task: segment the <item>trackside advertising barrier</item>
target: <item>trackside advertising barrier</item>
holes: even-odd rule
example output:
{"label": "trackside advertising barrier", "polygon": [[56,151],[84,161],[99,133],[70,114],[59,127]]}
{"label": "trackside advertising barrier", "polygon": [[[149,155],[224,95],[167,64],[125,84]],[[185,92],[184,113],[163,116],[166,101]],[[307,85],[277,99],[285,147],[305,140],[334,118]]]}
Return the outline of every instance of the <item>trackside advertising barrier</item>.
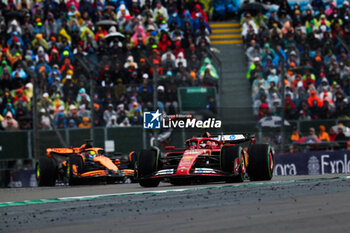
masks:
{"label": "trackside advertising barrier", "polygon": [[297,175],[308,175],[327,174],[350,173],[350,150],[342,150],[340,151],[327,151],[311,152],[303,153],[281,154],[276,154],[274,161],[274,175],[278,176]]}

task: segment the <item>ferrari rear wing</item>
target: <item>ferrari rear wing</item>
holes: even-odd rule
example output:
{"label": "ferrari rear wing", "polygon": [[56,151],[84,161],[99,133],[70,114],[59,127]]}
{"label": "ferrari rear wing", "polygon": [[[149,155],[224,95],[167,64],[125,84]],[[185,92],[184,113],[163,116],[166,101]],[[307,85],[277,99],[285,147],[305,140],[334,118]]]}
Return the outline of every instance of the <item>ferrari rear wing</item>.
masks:
{"label": "ferrari rear wing", "polygon": [[220,141],[224,143],[237,143],[249,141],[254,140],[254,136],[251,135],[247,133],[243,134],[227,134],[215,135],[211,135],[210,138]]}

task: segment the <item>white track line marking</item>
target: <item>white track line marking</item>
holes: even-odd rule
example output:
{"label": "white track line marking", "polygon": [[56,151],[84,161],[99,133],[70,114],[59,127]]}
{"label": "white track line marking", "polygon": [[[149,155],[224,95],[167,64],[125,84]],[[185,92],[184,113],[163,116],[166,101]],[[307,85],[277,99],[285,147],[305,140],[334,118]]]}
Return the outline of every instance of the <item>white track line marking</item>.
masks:
{"label": "white track line marking", "polygon": [[276,181],[264,182],[250,183],[248,182],[239,184],[216,186],[211,186],[188,188],[176,189],[156,190],[133,192],[118,193],[104,194],[90,195],[82,196],[60,197],[44,199],[36,200],[30,200],[6,202],[0,202],[0,207],[11,206],[17,206],[33,204],[53,203],[58,202],[68,201],[87,200],[110,197],[129,196],[134,195],[157,194],[166,193],[199,190],[214,189],[218,188],[241,187],[253,187],[265,185],[288,184],[300,182],[305,182],[320,181],[336,179],[350,179],[350,176],[338,176],[340,177],[324,178],[298,179],[294,180],[284,181]]}

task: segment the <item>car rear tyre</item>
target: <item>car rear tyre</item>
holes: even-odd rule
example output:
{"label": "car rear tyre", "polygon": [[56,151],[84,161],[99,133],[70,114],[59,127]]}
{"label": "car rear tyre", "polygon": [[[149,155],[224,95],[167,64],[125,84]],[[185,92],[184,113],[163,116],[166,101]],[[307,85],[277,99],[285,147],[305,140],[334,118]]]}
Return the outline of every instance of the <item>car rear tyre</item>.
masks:
{"label": "car rear tyre", "polygon": [[137,173],[136,175],[138,179],[139,177],[139,184],[144,187],[155,187],[159,185],[160,181],[159,179],[149,179],[147,178],[157,171],[158,161],[158,155],[156,150],[141,150],[137,157],[135,166],[136,168]]}
{"label": "car rear tyre", "polygon": [[57,172],[57,168],[55,160],[50,158],[40,158],[38,162],[36,164],[36,177],[38,186],[54,186],[56,182]]}
{"label": "car rear tyre", "polygon": [[235,162],[237,158],[237,165],[239,165],[238,171],[238,175],[233,176],[226,179],[226,182],[232,183],[235,182],[243,182],[244,180],[245,173],[246,167],[245,163],[243,150],[241,146],[237,145],[233,146],[224,146],[222,149],[220,157],[220,162],[222,170],[226,172],[234,173],[235,171]]}
{"label": "car rear tyre", "polygon": [[[83,170],[83,161],[81,157],[79,156],[71,156],[68,161],[67,164],[67,168],[66,172],[69,186],[70,185],[78,185],[81,183],[79,179],[76,176],[81,174]],[[76,169],[76,174],[73,173],[75,173],[74,168],[75,167]]]}
{"label": "car rear tyre", "polygon": [[273,175],[273,171],[274,163],[273,153],[270,146],[267,144],[255,144],[250,146],[248,151],[249,159],[247,170],[250,180],[255,180],[253,181],[262,180],[271,180]]}

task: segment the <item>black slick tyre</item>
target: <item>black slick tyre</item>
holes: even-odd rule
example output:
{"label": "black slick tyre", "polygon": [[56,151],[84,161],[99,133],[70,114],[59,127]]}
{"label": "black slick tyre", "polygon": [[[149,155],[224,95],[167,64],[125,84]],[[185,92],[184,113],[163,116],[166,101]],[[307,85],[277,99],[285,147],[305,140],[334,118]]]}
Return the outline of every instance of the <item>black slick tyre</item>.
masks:
{"label": "black slick tyre", "polygon": [[274,165],[273,154],[271,147],[267,144],[255,144],[250,146],[248,150],[249,160],[247,170],[250,180],[256,181],[263,180],[271,180],[273,175],[273,169]]}
{"label": "black slick tyre", "polygon": [[143,187],[156,187],[160,184],[160,179],[150,178],[147,177],[152,176],[157,170],[158,162],[158,155],[156,150],[141,150],[137,157],[136,165],[137,169],[137,177],[139,180],[139,184]]}
{"label": "black slick tyre", "polygon": [[57,170],[56,163],[54,159],[48,158],[40,158],[38,162],[36,164],[36,177],[38,186],[54,186],[56,182]]}
{"label": "black slick tyre", "polygon": [[[78,185],[80,184],[80,180],[76,176],[82,173],[83,169],[83,161],[81,157],[76,155],[70,156],[67,163],[66,174],[68,180],[68,184],[71,185]],[[75,166],[77,174],[75,174],[74,168]]]}
{"label": "black slick tyre", "polygon": [[223,171],[227,172],[234,173],[235,165],[235,160],[238,159],[239,166],[237,175],[229,177],[225,181],[230,183],[237,182],[243,182],[246,168],[245,165],[244,155],[242,147],[238,145],[234,145],[236,146],[224,146],[222,149],[220,156],[220,164]]}

